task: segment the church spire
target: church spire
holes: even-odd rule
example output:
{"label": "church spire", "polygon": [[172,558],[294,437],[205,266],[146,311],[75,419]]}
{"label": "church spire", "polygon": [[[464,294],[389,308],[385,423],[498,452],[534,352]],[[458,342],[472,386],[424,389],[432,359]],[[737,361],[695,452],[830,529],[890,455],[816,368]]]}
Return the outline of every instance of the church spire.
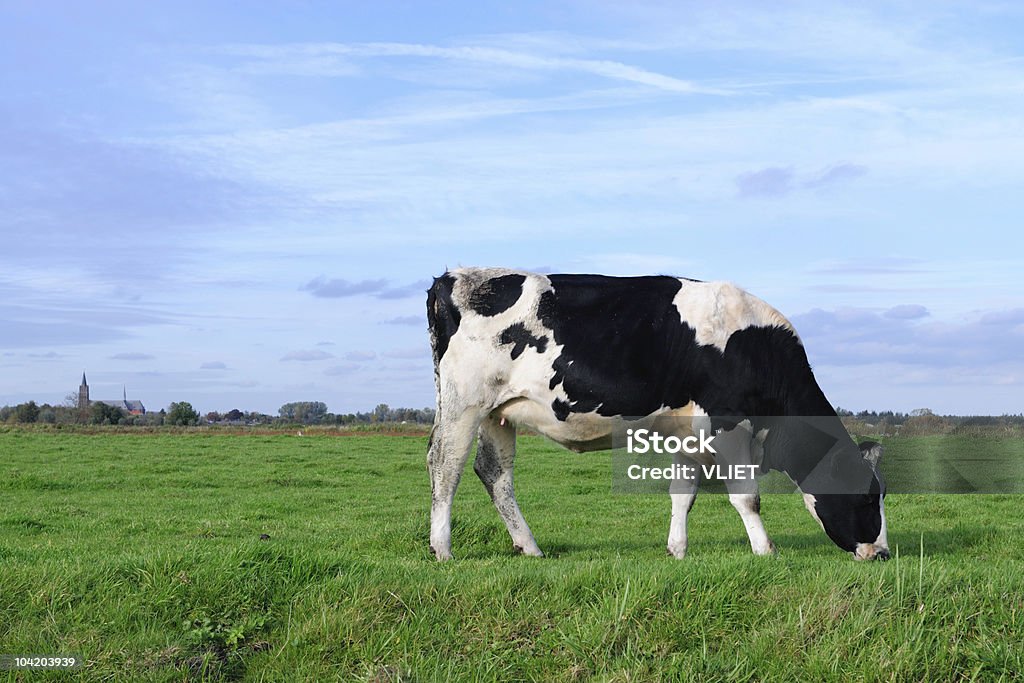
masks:
{"label": "church spire", "polygon": [[85,372],[83,370],[82,382],[79,388],[77,405],[80,410],[88,409],[91,403],[89,393],[89,389],[86,378]]}

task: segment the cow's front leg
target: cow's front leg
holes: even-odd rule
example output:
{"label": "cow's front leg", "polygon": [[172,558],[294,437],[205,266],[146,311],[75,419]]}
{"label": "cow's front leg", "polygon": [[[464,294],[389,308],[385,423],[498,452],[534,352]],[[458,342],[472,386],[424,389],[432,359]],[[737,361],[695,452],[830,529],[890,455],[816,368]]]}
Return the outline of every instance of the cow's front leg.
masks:
{"label": "cow's front leg", "polygon": [[670,525],[667,546],[667,552],[677,559],[683,559],[686,555],[688,542],[687,529],[687,521],[688,515],[694,504],[699,483],[698,479],[689,480],[685,479],[673,480],[670,485],[670,495],[672,506]]}
{"label": "cow's front leg", "polygon": [[516,433],[513,425],[509,423],[502,424],[500,420],[490,416],[482,421],[480,426],[477,453],[474,463],[474,469],[487,490],[509,532],[515,549],[522,554],[539,557],[543,556],[522,514],[515,498],[513,478]]}
{"label": "cow's front leg", "polygon": [[[746,529],[752,550],[755,555],[767,555],[774,554],[776,550],[774,543],[769,539],[760,516],[760,498],[759,493],[741,492],[733,493],[730,489],[729,498],[731,503],[740,515]],[[727,489],[731,487],[727,483]],[[753,484],[756,490],[756,483]]]}
{"label": "cow's front leg", "polygon": [[431,433],[427,461],[430,475],[432,496],[431,515],[430,548],[438,560],[451,559],[451,511],[453,499],[481,417],[474,412],[467,411],[449,420],[446,411],[443,417],[440,412]]}
{"label": "cow's front leg", "polygon": [[719,432],[715,437],[713,443],[717,452],[716,461],[721,468],[740,466],[736,475],[724,481],[729,495],[730,502],[740,515],[747,533],[753,553],[757,555],[767,555],[775,553],[775,547],[767,535],[760,516],[760,499],[755,471],[751,466],[755,464],[759,466],[763,458],[761,441],[752,434],[751,424],[745,420],[731,430]]}

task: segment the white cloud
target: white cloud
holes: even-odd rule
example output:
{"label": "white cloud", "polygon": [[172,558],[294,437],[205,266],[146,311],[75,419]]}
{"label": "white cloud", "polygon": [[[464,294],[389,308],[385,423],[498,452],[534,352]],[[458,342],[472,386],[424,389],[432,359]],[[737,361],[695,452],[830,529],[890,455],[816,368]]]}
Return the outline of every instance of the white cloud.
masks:
{"label": "white cloud", "polygon": [[453,47],[412,43],[310,43],[293,45],[232,45],[222,47],[220,51],[228,54],[263,58],[280,70],[297,63],[293,61],[297,55],[307,59],[335,55],[365,58],[396,57],[415,57],[474,62],[507,68],[548,71],[574,71],[637,84],[677,93],[725,94],[720,90],[700,87],[690,81],[640,68],[614,60],[553,57],[486,46],[459,46]]}

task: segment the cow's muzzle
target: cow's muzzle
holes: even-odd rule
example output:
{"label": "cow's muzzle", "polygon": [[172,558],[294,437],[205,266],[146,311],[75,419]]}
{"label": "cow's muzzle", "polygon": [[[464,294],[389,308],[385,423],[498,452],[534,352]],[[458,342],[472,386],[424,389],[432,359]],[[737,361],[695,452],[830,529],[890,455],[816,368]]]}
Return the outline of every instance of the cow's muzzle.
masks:
{"label": "cow's muzzle", "polygon": [[858,543],[853,554],[855,560],[861,561],[868,560],[876,560],[885,561],[890,558],[890,553],[887,547],[882,546],[869,543]]}

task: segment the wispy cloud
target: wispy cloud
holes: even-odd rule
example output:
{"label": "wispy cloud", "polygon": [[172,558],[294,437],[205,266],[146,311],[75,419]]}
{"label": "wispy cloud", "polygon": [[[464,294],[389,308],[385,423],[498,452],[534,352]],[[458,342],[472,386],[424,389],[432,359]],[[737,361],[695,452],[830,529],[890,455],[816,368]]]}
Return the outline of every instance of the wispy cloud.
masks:
{"label": "wispy cloud", "polygon": [[155,356],[151,354],[140,352],[123,352],[109,356],[110,360],[133,361],[151,360],[155,359]]}
{"label": "wispy cloud", "polygon": [[736,177],[735,182],[740,197],[778,197],[788,194],[799,187],[811,189],[818,189],[843,183],[865,175],[868,170],[866,166],[845,162],[841,162],[807,175],[805,179],[799,180],[796,171],[791,167],[768,167],[755,171],[742,173]]}
{"label": "wispy cloud", "polygon": [[210,362],[205,362],[200,365],[200,370],[222,370],[227,369],[227,365],[221,361],[208,361]]}
{"label": "wispy cloud", "polygon": [[333,354],[319,350],[298,350],[289,352],[279,359],[284,362],[293,361],[307,362],[314,361],[320,361],[333,358]]}
{"label": "wispy cloud", "polygon": [[386,279],[365,280],[356,282],[351,282],[340,278],[328,279],[322,275],[300,287],[300,291],[308,291],[317,297],[328,298],[340,298],[356,296],[363,294],[377,294],[386,288],[388,283]]}
{"label": "wispy cloud", "polygon": [[884,317],[892,319],[903,320],[913,320],[926,317],[930,314],[926,307],[918,304],[905,304],[892,307],[883,313]]}
{"label": "wispy cloud", "polygon": [[776,167],[769,167],[759,170],[740,174],[736,179],[736,184],[739,196],[744,197],[777,197],[787,194],[793,189],[794,177],[794,172],[792,168]]}
{"label": "wispy cloud", "polygon": [[430,58],[481,63],[506,68],[546,71],[567,71],[585,73],[609,79],[637,84],[675,93],[692,94],[726,94],[722,89],[702,87],[691,81],[641,68],[613,60],[557,57],[485,46],[446,46],[412,43],[308,43],[277,45],[231,45],[220,47],[220,53],[259,58],[279,71],[291,66],[308,64],[308,60],[340,55],[359,58],[406,57]]}
{"label": "wispy cloud", "polygon": [[408,315],[406,316],[398,316],[380,321],[380,324],[411,326],[426,326],[426,321],[425,317],[417,315]]}
{"label": "wispy cloud", "polygon": [[830,166],[802,183],[804,187],[813,188],[819,188],[851,180],[865,175],[868,171],[867,166],[844,162]]}
{"label": "wispy cloud", "polygon": [[423,296],[432,282],[429,280],[420,280],[409,284],[396,287],[387,288],[377,294],[378,298],[385,299],[399,299],[411,296]]}
{"label": "wispy cloud", "polygon": [[425,343],[424,346],[389,350],[382,352],[382,356],[386,358],[399,359],[430,359],[430,349]]}
{"label": "wispy cloud", "polygon": [[1007,310],[990,312],[983,314],[980,321],[983,325],[996,327],[1003,326],[1012,328],[1018,326],[1024,325],[1024,308],[1015,308]]}
{"label": "wispy cloud", "polygon": [[887,256],[883,255],[877,256],[871,256],[859,258],[835,259],[819,263],[810,267],[810,272],[817,274],[856,275],[886,275],[918,273],[929,270],[926,260],[919,257]]}
{"label": "wispy cloud", "polygon": [[364,295],[371,295],[381,299],[399,299],[414,295],[423,294],[431,283],[427,279],[400,286],[391,286],[390,281],[383,279],[376,279],[353,282],[338,278],[329,279],[324,276],[319,276],[300,287],[300,291],[310,292],[313,296],[323,298],[343,298]]}
{"label": "wispy cloud", "polygon": [[324,375],[331,376],[343,376],[352,374],[358,371],[361,367],[361,365],[354,363],[346,363],[337,365],[326,368],[323,372]]}

